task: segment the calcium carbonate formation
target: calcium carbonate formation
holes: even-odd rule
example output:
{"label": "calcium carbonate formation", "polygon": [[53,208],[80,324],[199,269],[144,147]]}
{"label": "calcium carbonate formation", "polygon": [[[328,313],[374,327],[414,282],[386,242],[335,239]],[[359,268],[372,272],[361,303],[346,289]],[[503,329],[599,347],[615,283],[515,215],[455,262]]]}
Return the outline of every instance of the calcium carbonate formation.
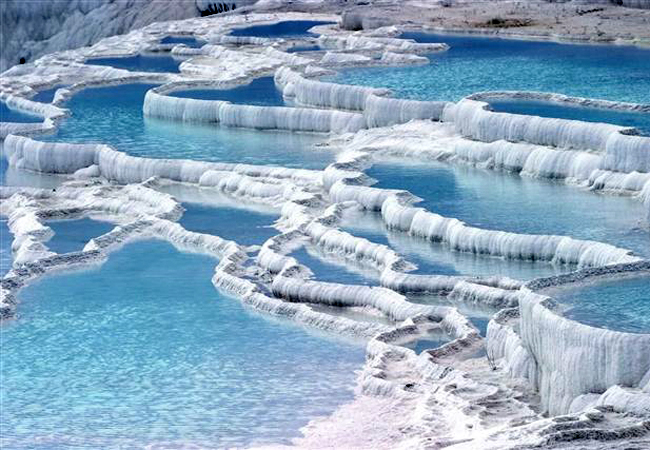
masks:
{"label": "calcium carbonate formation", "polygon": [[[0,98],[9,107],[42,117],[41,124],[0,123],[4,159],[16,169],[66,177],[57,190],[22,187],[0,187],[1,209],[12,234],[13,269],[2,279],[0,311],[5,320],[16,314],[18,291],[28,282],[49,272],[100,263],[127,241],[146,238],[163,239],[182,249],[218,257],[212,284],[255,309],[335,333],[367,339],[367,359],[359,378],[360,395],[353,405],[363,405],[365,395],[390,401],[395,418],[405,422],[403,433],[377,445],[388,448],[518,448],[556,445],[561,442],[650,442],[650,335],[615,332],[583,325],[563,317],[544,289],[579,281],[650,272],[649,262],[627,250],[610,244],[553,235],[530,235],[480,228],[417,206],[419,199],[407,191],[377,188],[364,172],[383,157],[468,164],[535,177],[566,180],[571,186],[638,198],[650,212],[650,139],[620,126],[492,112],[483,100],[494,97],[536,99],[622,110],[649,111],[647,106],[535,93],[480,93],[456,103],[396,99],[387,90],[322,82],[317,77],[339,67],[423,63],[422,54],[449,49],[445,44],[422,44],[393,37],[400,31],[390,28],[352,33],[331,25],[317,27],[319,38],[277,39],[228,36],[230,29],[243,26],[243,16],[229,15],[220,18],[157,23],[125,35],[104,39],[91,47],[57,53],[5,72],[0,83]],[[38,134],[53,131],[70,112],[62,107],[76,93],[88,87],[150,81],[161,85],[146,92],[143,115],[171,121],[203,122],[207,125],[329,134],[329,145],[339,150],[335,161],[323,170],[136,157],[103,144],[74,144],[39,141]],[[451,276],[413,272],[417,267],[390,247],[342,230],[341,221],[352,211],[376,215],[387,228],[419,240],[439,243],[446,251],[578,267],[567,275],[524,282],[504,277]],[[257,249],[215,236],[186,230],[178,222],[184,211],[178,200],[162,191],[175,184],[221,193],[251,205],[265,204],[278,212],[277,234]],[[271,74],[289,105],[257,106],[171,96],[174,91],[195,88],[228,89]],[[321,282],[290,253],[305,246],[375,273],[375,287]],[[47,220],[98,216],[115,224],[114,230],[90,240],[81,252],[58,255],[47,247],[53,232]],[[138,73],[85,63],[90,57],[135,55],[149,51],[166,52],[183,59],[179,74]],[[485,339],[455,305],[475,305],[493,312]],[[280,15],[249,14],[245,24],[297,19],[338,19],[289,13]],[[441,337],[445,344],[418,354],[403,345],[433,334]],[[159,43],[167,35],[195,36],[205,43],[201,48]],[[437,294],[449,300],[449,306],[422,305],[410,299],[413,294]],[[49,105],[30,100],[37,90],[63,84]],[[303,43],[318,44],[324,51],[287,54],[284,50]],[[352,315],[326,313],[327,309],[360,313],[378,320],[359,320]],[[328,419],[335,427],[339,416]]]}

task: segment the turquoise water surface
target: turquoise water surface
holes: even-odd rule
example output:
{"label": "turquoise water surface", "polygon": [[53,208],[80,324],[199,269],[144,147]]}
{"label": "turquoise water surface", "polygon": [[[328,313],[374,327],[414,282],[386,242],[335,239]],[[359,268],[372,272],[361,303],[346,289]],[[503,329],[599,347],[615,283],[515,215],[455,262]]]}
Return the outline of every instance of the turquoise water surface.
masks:
{"label": "turquoise water surface", "polygon": [[393,162],[374,165],[367,174],[379,180],[377,187],[406,189],[424,200],[417,205],[444,216],[456,218],[476,227],[530,234],[546,234],[567,235],[578,239],[595,240],[630,249],[643,256],[650,257],[650,232],[645,221],[645,213],[642,203],[637,199],[599,194],[568,186],[561,182],[523,177],[517,175],[439,163],[415,164],[404,164]]}
{"label": "turquoise water surface", "polygon": [[131,155],[155,158],[173,158],[240,163],[279,165],[291,167],[324,168],[333,160],[333,152],[313,147],[316,143],[325,139],[325,135],[271,131],[257,131],[248,129],[223,127],[216,124],[195,124],[147,118],[143,118],[142,105],[146,91],[155,86],[144,84],[130,84],[117,86],[87,89],[75,95],[66,105],[72,112],[72,116],[63,121],[56,135],[43,137],[42,139],[76,143],[107,143]]}
{"label": "turquoise water surface", "polygon": [[439,347],[452,340],[451,337],[445,334],[436,332],[431,332],[433,333],[426,334],[415,340],[404,344],[404,346],[411,349],[417,354],[421,354],[423,351]]}
{"label": "turquoise water surface", "polygon": [[52,88],[37,92],[31,100],[44,103],[51,103],[57,90],[67,86],[60,85]]}
{"label": "turquoise water surface", "polygon": [[359,285],[368,285],[373,286],[378,285],[379,272],[361,266],[355,267],[354,263],[334,255],[330,255],[310,246],[307,248],[303,247],[289,254],[312,271],[314,280],[333,283]]}
{"label": "turquoise water surface", "polygon": [[302,52],[319,51],[324,50],[318,45],[299,45],[288,48],[286,51],[288,53],[298,53]]}
{"label": "turquoise water surface", "polygon": [[176,91],[169,94],[176,97],[202,99],[207,100],[219,100],[228,101],[238,104],[246,104],[266,106],[284,106],[285,103],[281,92],[276,88],[273,77],[269,76],[255,79],[249,83],[232,89],[221,90],[215,89],[200,89],[181,91]]}
{"label": "turquoise water surface", "polygon": [[130,244],[110,257],[102,267],[44,279],[21,291],[20,317],[0,327],[3,344],[2,384],[3,412],[2,447],[16,449],[94,448],[220,448],[261,443],[287,443],[311,418],[331,413],[337,405],[351,399],[355,373],[364,361],[364,346],[313,333],[294,324],[259,316],[243,307],[239,301],[219,294],[210,283],[216,261],[203,255],[180,253],[167,243],[149,241]]}
{"label": "turquoise water surface", "polygon": [[274,222],[279,217],[270,214],[244,209],[237,209],[227,206],[219,206],[199,203],[185,202],[181,205],[186,209],[179,222],[186,230],[202,233],[215,235],[226,239],[233,240],[242,245],[262,245],[267,239],[278,234],[277,230],[272,227]]}
{"label": "turquoise water surface", "polygon": [[107,233],[115,228],[114,224],[107,222],[95,220],[88,218],[81,219],[49,221],[45,223],[53,230],[55,234],[46,244],[48,248],[52,251],[60,254],[72,252],[82,251],[84,247],[91,239]]}
{"label": "turquoise water surface", "polygon": [[391,88],[397,97],[425,100],[444,100],[457,101],[470,94],[487,91],[518,90],[552,92],[575,96],[641,103],[650,103],[650,50],[628,46],[567,44],[444,34],[404,33],[401,37],[414,39],[420,42],[444,42],[450,46],[450,50],[427,55],[431,64],[408,67],[359,68],[342,70],[338,75],[327,79],[343,83]]}
{"label": "turquoise water surface", "polygon": [[41,122],[44,120],[39,116],[33,115],[9,108],[5,102],[0,101],[0,122],[11,122],[30,123]]}
{"label": "turquoise water surface", "polygon": [[8,226],[8,222],[6,218],[1,218],[0,221],[0,277],[4,276],[11,268],[13,259],[11,249],[11,244],[13,240],[13,236],[10,231]]}
{"label": "turquoise water surface", "polygon": [[564,316],[582,323],[593,326],[631,333],[650,333],[650,276],[646,275],[624,279],[595,282],[591,284],[556,289],[551,296],[560,303]]}
{"label": "turquoise water surface", "polygon": [[296,20],[294,21],[284,21],[268,25],[258,25],[242,28],[234,29],[230,34],[234,36],[268,37],[273,38],[288,38],[307,37],[318,36],[307,31],[315,26],[327,24],[332,24],[335,22],[303,20]]}
{"label": "turquoise water surface", "polygon": [[497,275],[506,276],[522,280],[553,275],[575,270],[576,266],[566,265],[554,265],[543,262],[536,262],[492,257],[465,252],[454,251],[444,244],[430,242],[421,238],[410,236],[406,233],[388,229],[383,222],[379,213],[368,213],[346,217],[341,224],[342,229],[356,236],[362,237],[379,244],[388,245],[409,261],[417,265],[418,269],[412,273],[419,274],[460,275],[479,275],[486,276]]}
{"label": "turquoise water surface", "polygon": [[167,55],[135,55],[137,56],[119,57],[93,58],[87,60],[86,64],[94,65],[109,66],[130,71],[147,72],[163,72],[180,73],[179,66],[182,61],[171,56]]}
{"label": "turquoise water surface", "polygon": [[201,42],[196,39],[197,38],[185,36],[167,36],[160,41],[161,44],[183,44],[188,47],[194,48],[198,48],[203,46],[205,42]]}

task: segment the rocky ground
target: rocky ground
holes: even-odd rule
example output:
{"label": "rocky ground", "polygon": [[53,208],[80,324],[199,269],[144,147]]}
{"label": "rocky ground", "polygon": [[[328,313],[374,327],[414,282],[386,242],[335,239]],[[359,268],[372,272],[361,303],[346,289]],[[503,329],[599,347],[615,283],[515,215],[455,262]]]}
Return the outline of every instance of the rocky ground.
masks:
{"label": "rocky ground", "polygon": [[348,20],[350,24],[366,27],[395,23],[411,25],[416,28],[478,32],[492,34],[585,41],[628,43],[650,45],[650,9],[639,9],[620,6],[604,2],[577,2],[555,3],[535,1],[506,1],[502,0],[437,2],[428,0],[412,0],[404,2],[386,1],[362,2],[348,10]]}

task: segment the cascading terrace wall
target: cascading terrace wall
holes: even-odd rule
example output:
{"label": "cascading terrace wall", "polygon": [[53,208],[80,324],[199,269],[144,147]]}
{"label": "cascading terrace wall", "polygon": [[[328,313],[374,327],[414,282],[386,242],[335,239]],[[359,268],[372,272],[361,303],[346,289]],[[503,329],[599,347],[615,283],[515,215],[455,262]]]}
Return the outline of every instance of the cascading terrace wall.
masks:
{"label": "cascading terrace wall", "polygon": [[366,127],[363,115],[349,112],[303,108],[245,105],[234,104],[224,101],[201,100],[173,97],[159,94],[152,90],[146,93],[143,108],[145,116],[167,119],[198,122],[207,122],[220,123],[226,126],[294,131],[335,133],[354,132]]}
{"label": "cascading terrace wall", "polygon": [[462,135],[478,141],[489,143],[502,141],[533,144],[559,148],[565,150],[573,150],[594,152],[602,154],[603,159],[600,165],[601,169],[623,172],[650,172],[650,137],[634,135],[636,129],[601,123],[593,123],[574,120],[560,119],[505,113],[490,112],[488,103],[463,98],[458,104],[446,108],[443,115],[443,120],[453,122],[456,128]]}

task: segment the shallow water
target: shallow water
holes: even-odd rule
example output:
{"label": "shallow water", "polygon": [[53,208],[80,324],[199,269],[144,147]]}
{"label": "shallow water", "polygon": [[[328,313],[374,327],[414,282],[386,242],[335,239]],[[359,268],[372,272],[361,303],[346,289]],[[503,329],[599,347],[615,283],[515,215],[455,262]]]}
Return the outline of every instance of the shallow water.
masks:
{"label": "shallow water", "polygon": [[332,255],[326,254],[314,248],[308,248],[302,247],[288,255],[297,258],[298,262],[308,267],[314,275],[313,279],[319,281],[343,284],[364,285],[369,285],[373,286],[378,285],[379,272],[373,270],[362,266],[355,267],[354,263]]}
{"label": "shallow water", "polygon": [[52,88],[37,92],[37,94],[32,97],[31,100],[43,103],[50,103],[53,101],[55,94],[58,89],[66,87],[67,86],[60,85]]}
{"label": "shallow water", "polygon": [[237,209],[227,206],[218,206],[199,203],[185,202],[181,205],[186,209],[179,222],[186,230],[202,233],[215,235],[226,239],[233,240],[242,245],[262,245],[267,239],[278,234],[277,230],[272,227],[274,222],[279,216],[245,209]]}
{"label": "shallow water", "polygon": [[0,141],[0,186],[8,186],[31,187],[48,189],[55,188],[61,184],[65,179],[61,176],[35,173],[17,169],[8,165],[7,161],[2,154],[2,144]]}
{"label": "shallow water", "polygon": [[49,221],[45,223],[53,230],[55,234],[46,244],[51,251],[61,254],[71,252],[81,251],[90,239],[100,236],[107,233],[113,229],[115,225],[108,222],[100,221],[87,218],[82,219]]}
{"label": "shallow water", "polygon": [[183,44],[188,47],[195,48],[203,47],[204,43],[200,41],[193,37],[181,36],[167,36],[160,41],[161,44]]}
{"label": "shallow water", "polygon": [[521,100],[488,100],[491,109],[497,112],[503,112],[528,115],[586,121],[589,122],[601,122],[614,124],[629,127],[635,127],[642,135],[650,135],[650,113],[632,112],[564,105],[550,102]]}
{"label": "shallow water", "polygon": [[135,55],[137,56],[119,57],[93,58],[87,60],[86,64],[94,65],[109,66],[131,71],[144,72],[161,72],[180,73],[179,66],[182,61],[174,58],[168,55]]}
{"label": "shallow water", "polygon": [[9,122],[32,123],[41,122],[44,120],[39,116],[33,115],[21,112],[17,110],[12,109],[7,106],[5,102],[0,101],[0,122]]}
{"label": "shallow water", "polygon": [[303,52],[320,51],[324,49],[319,46],[320,45],[299,45],[288,48],[286,51],[288,53],[298,53]]}
{"label": "shallow water", "polygon": [[130,244],[115,254],[100,268],[43,279],[21,292],[20,318],[1,326],[3,345],[2,383],[3,409],[3,448],[21,449],[82,448],[142,448],[148,445],[175,448],[194,445],[205,449],[265,443],[287,443],[312,417],[331,413],[339,403],[352,399],[354,372],[364,361],[364,346],[310,333],[294,324],[263,318],[244,308],[239,301],[219,294],[210,283],[216,261],[208,257],[177,252],[170,244],[154,241]]}
{"label": "shallow water", "polygon": [[650,333],[650,276],[641,276],[619,280],[613,280],[553,290],[552,297],[559,302],[563,309],[563,316],[588,325],[619,331],[634,333]]}
{"label": "shallow water", "polygon": [[420,274],[459,275],[477,275],[486,276],[499,275],[524,280],[545,276],[554,275],[574,270],[576,266],[566,265],[553,265],[548,263],[499,258],[465,252],[454,251],[443,244],[430,242],[420,238],[410,236],[406,233],[387,229],[383,223],[379,214],[367,212],[360,214],[351,214],[342,221],[341,228],[356,236],[365,238],[375,243],[387,245],[410,262],[416,264],[418,269],[411,273]]}
{"label": "shallow water", "polygon": [[409,67],[361,68],[343,70],[337,75],[327,79],[343,83],[391,88],[397,97],[427,100],[444,100],[457,101],[468,95],[482,91],[520,90],[552,92],[576,96],[642,103],[650,103],[650,50],[627,46],[564,44],[471,36],[404,33],[403,38],[413,38],[420,42],[445,42],[451,47],[448,51],[427,55],[431,64]]}
{"label": "shallow water", "polygon": [[272,38],[291,37],[307,37],[318,36],[307,31],[316,25],[332,24],[335,22],[317,21],[295,20],[297,21],[285,21],[267,25],[257,25],[233,30],[230,34],[234,36],[268,37]]}
{"label": "shallow water", "polygon": [[325,135],[292,133],[276,131],[257,131],[248,129],[223,127],[216,124],[195,124],[147,118],[143,118],[142,105],[146,91],[155,86],[144,84],[130,84],[117,86],[87,89],[75,95],[66,105],[72,112],[72,116],[63,121],[56,135],[43,137],[39,139],[76,143],[105,143],[132,155],[154,158],[188,159],[224,162],[279,165],[290,167],[323,168],[333,160],[333,152],[320,148],[313,148],[314,144],[325,139]]}
{"label": "shallow water", "polygon": [[0,218],[0,277],[4,276],[11,268],[13,259],[11,249],[11,245],[13,240],[13,236],[9,230],[8,223],[6,218]]}
{"label": "shallow water", "polygon": [[176,91],[169,94],[170,96],[186,98],[191,98],[207,100],[219,100],[228,101],[238,104],[245,104],[267,106],[284,106],[285,103],[281,92],[276,88],[273,77],[268,76],[255,79],[248,84],[231,89],[219,90],[221,89],[203,89],[180,91]]}
{"label": "shallow water", "polygon": [[[418,164],[381,163],[373,166],[367,174],[379,180],[378,187],[405,189],[424,200],[417,205],[443,216],[457,218],[475,227],[530,234],[547,234],[566,235],[576,238],[604,242],[632,250],[641,255],[650,257],[650,231],[647,227],[642,203],[636,199],[598,194],[566,185],[560,182],[529,178],[507,173],[496,173],[471,167],[448,165],[440,163]],[[548,199],[561,199],[561,201],[552,201]]]}
{"label": "shallow water", "polygon": [[433,333],[426,334],[415,340],[404,344],[404,346],[413,350],[416,354],[420,354],[426,350],[433,349],[437,348],[452,340],[450,336],[440,333],[433,332]]}

